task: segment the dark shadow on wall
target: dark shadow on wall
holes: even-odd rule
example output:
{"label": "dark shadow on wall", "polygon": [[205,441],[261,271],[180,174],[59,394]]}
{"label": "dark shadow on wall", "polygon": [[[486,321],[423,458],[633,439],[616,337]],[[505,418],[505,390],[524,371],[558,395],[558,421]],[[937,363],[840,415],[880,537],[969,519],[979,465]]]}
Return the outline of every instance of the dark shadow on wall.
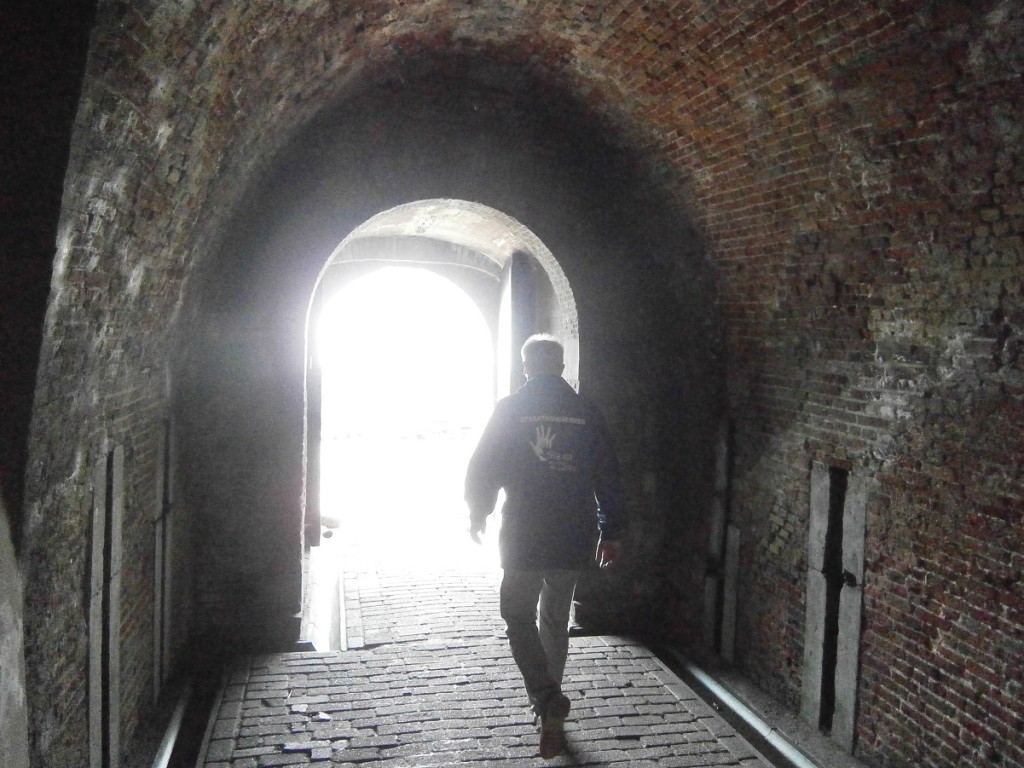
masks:
{"label": "dark shadow on wall", "polygon": [[[317,275],[335,247],[356,227],[379,212],[416,200],[453,198],[487,205],[521,222],[550,249],[567,276],[579,308],[583,391],[601,404],[616,435],[637,522],[637,572],[622,572],[632,583],[616,585],[621,600],[656,600],[665,536],[691,527],[682,517],[699,516],[710,489],[710,457],[722,396],[719,329],[714,274],[704,262],[704,248],[685,202],[687,183],[668,172],[662,159],[631,149],[637,143],[603,116],[584,109],[558,85],[525,75],[500,59],[457,57],[406,61],[406,70],[368,85],[312,122],[252,185],[215,261],[199,266],[184,311],[195,320],[182,344],[180,390],[174,395],[186,434],[184,463],[201,542],[217,542],[217,555],[199,552],[200,630],[238,641],[286,614],[299,568],[297,535],[301,525],[304,311]],[[232,595],[217,584],[246,584],[252,595]],[[656,496],[644,490],[646,474],[662,478]]]}
{"label": "dark shadow on wall", "polygon": [[89,37],[96,11],[96,0],[11,0],[0,5],[0,83],[0,124],[4,138],[0,145],[0,342],[0,491],[11,521],[13,543],[20,549],[24,474],[29,426],[45,313],[56,246],[56,236],[73,123],[84,74]]}

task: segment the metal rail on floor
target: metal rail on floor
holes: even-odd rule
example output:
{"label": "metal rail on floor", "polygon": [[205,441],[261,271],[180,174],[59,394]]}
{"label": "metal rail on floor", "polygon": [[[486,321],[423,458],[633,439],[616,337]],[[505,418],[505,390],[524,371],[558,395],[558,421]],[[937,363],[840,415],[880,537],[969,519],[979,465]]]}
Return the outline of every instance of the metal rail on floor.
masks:
{"label": "metal rail on floor", "polygon": [[191,677],[186,680],[171,717],[170,721],[158,748],[153,763],[153,768],[167,768],[176,744],[186,709],[192,696],[193,688]]}
{"label": "metal rail on floor", "polygon": [[671,649],[664,649],[685,672],[707,689],[710,693],[791,763],[797,768],[822,768],[793,745],[778,729],[773,727],[712,677],[677,652]]}

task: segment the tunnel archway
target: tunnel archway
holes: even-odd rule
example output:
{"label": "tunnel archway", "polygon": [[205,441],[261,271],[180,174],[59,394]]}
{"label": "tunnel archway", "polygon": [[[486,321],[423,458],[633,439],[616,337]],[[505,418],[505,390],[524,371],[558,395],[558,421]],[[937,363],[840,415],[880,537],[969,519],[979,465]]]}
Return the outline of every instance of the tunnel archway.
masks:
{"label": "tunnel archway", "polygon": [[[344,606],[336,604],[343,565],[397,567],[428,570],[433,568],[489,570],[497,567],[496,535],[482,553],[468,549],[459,528],[465,516],[461,501],[462,471],[495,399],[518,387],[522,379],[518,351],[527,336],[541,331],[558,335],[566,346],[566,378],[578,387],[579,341],[577,308],[567,278],[551,251],[527,228],[498,210],[468,201],[435,198],[384,210],[355,229],[335,250],[320,273],[309,304],[306,327],[304,531],[304,633],[334,647],[344,642],[335,623]],[[485,379],[450,398],[445,377],[481,376]],[[406,518],[401,513],[418,502],[428,515]],[[459,358],[471,344],[473,361],[467,368]]]}
{"label": "tunnel archway", "polygon": [[549,332],[560,336],[566,348],[566,379],[579,386],[579,322],[574,296],[568,280],[551,251],[530,230],[511,217],[488,206],[464,200],[432,199],[400,205],[377,214],[356,228],[337,246],[318,276],[307,312],[306,328],[304,529],[307,543],[315,546],[319,542],[320,504],[314,492],[319,486],[318,457],[322,416],[322,362],[310,337],[325,306],[352,282],[384,266],[418,266],[450,279],[476,303],[491,330],[495,351],[496,394],[501,395],[515,388],[521,379],[518,363],[513,361],[523,340],[535,332]]}
{"label": "tunnel archway", "polygon": [[[708,272],[692,220],[630,149],[611,142],[606,127],[572,101],[541,86],[510,102],[491,86],[460,75],[461,88],[438,101],[434,79],[419,71],[381,102],[376,88],[320,114],[265,169],[196,281],[187,308],[204,330],[183,339],[179,405],[182,456],[192,474],[182,499],[194,505],[203,534],[197,546],[196,626],[213,636],[267,647],[299,638],[304,551],[321,532],[315,497],[317,462],[308,455],[320,414],[314,363],[304,345],[310,313],[334,286],[396,258],[453,278],[496,318],[502,297],[499,270],[537,287],[568,347],[568,363],[582,362],[581,392],[601,404],[614,431],[638,521],[635,567],[592,589],[609,608],[653,602],[664,579],[655,569],[663,542],[694,527],[675,509],[679,498],[698,516],[708,498],[707,436],[719,410],[718,314],[713,302],[714,275]],[[680,576],[682,594],[695,594],[690,570]]]}

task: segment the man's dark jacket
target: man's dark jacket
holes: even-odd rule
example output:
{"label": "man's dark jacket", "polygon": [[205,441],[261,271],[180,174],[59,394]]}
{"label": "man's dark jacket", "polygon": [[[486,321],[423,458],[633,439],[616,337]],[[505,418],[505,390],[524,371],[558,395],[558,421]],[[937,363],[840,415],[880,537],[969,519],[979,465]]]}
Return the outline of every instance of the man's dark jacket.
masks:
{"label": "man's dark jacket", "polygon": [[506,492],[499,543],[502,566],[507,569],[580,569],[593,558],[598,531],[608,541],[619,537],[625,514],[620,484],[618,463],[601,413],[559,376],[533,376],[519,391],[499,401],[470,461],[466,479],[466,498],[473,521],[483,520],[495,506],[500,487]]}

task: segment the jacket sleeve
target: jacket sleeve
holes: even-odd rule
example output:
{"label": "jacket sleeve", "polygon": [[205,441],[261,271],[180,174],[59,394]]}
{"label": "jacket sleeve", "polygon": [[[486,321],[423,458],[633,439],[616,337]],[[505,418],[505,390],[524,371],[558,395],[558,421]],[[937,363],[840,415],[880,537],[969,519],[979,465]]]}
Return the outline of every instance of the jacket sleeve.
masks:
{"label": "jacket sleeve", "polygon": [[472,520],[481,520],[487,517],[494,509],[499,491],[505,481],[505,444],[507,440],[507,422],[506,409],[499,403],[484,430],[477,446],[468,464],[465,482],[465,497]]}
{"label": "jacket sleeve", "polygon": [[606,424],[603,417],[595,407],[592,419],[595,434],[594,459],[594,488],[598,506],[598,526],[603,540],[614,540],[623,536],[628,523],[628,519],[621,482],[619,462]]}

